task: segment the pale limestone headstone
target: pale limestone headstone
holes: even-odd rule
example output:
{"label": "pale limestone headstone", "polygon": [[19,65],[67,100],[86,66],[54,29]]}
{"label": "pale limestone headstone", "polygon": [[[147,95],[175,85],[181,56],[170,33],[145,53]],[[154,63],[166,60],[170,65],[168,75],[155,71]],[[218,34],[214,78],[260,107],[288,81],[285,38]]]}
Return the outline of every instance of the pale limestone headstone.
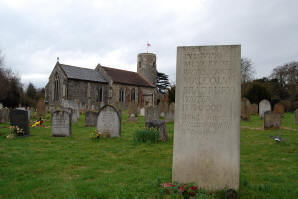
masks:
{"label": "pale limestone headstone", "polygon": [[264,118],[264,113],[267,111],[271,111],[271,105],[269,101],[265,99],[264,98],[261,102],[260,100],[259,107],[259,116],[262,118]]}
{"label": "pale limestone headstone", "polygon": [[298,109],[296,109],[294,113],[295,122],[293,123],[298,124]]}
{"label": "pale limestone headstone", "polygon": [[0,109],[4,108],[3,107],[3,104],[1,102],[0,104]]}
{"label": "pale limestone headstone", "polygon": [[9,121],[9,109],[5,107],[5,108],[0,109],[0,123],[8,123]]}
{"label": "pale limestone headstone", "polygon": [[159,112],[158,107],[154,107],[150,106],[151,107],[146,107],[145,110],[145,122],[155,120],[159,120]]}
{"label": "pale limestone headstone", "polygon": [[109,134],[111,138],[112,137],[121,137],[121,116],[120,114],[115,107],[110,105],[105,105],[107,106],[102,107],[99,113],[97,120],[97,126],[96,128],[97,132],[101,133],[102,134]]}
{"label": "pale limestone headstone", "polygon": [[176,84],[175,109],[174,142],[172,180],[183,183],[188,183],[193,182],[203,189],[214,190],[221,190],[226,188],[239,189],[240,159],[240,135],[241,95],[241,49],[240,45],[227,45],[225,46],[206,46],[178,47],[177,52]]}
{"label": "pale limestone headstone", "polygon": [[90,127],[96,127],[97,122],[98,112],[94,111],[86,111],[85,116],[85,126]]}
{"label": "pale limestone headstone", "polygon": [[280,129],[281,125],[281,115],[282,114],[271,111],[266,111],[264,114],[264,128],[265,130],[274,129]]}
{"label": "pale limestone headstone", "polygon": [[57,110],[52,112],[51,115],[51,128],[52,136],[62,137],[67,136],[71,136],[72,132],[72,115],[71,110],[67,109],[69,110]]}
{"label": "pale limestone headstone", "polygon": [[140,112],[140,116],[145,116],[145,108],[143,107],[139,109],[141,110],[138,112]]}

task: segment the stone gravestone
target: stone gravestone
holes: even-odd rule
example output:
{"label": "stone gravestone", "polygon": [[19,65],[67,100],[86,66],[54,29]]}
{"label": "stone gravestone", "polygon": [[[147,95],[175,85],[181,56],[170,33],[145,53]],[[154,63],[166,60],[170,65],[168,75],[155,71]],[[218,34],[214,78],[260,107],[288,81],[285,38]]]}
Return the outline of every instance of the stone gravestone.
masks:
{"label": "stone gravestone", "polygon": [[143,107],[142,108],[141,107],[139,111],[140,115],[141,116],[145,116],[145,108]]}
{"label": "stone gravestone", "polygon": [[77,121],[79,119],[80,115],[80,113],[79,104],[74,101],[68,100],[62,100],[61,104],[63,108],[70,109],[71,109],[72,113],[72,121],[73,123]]}
{"label": "stone gravestone", "polygon": [[4,108],[3,107],[3,104],[1,102],[0,104],[0,109]]}
{"label": "stone gravestone", "polygon": [[44,99],[39,99],[37,103],[37,116],[39,117],[43,117],[45,115],[46,109]]}
{"label": "stone gravestone", "polygon": [[52,125],[51,128],[52,136],[60,137],[71,136],[72,134],[72,113],[70,109],[65,109],[61,110],[56,110],[51,113],[51,121]]}
{"label": "stone gravestone", "polygon": [[265,130],[272,129],[280,129],[281,125],[281,114],[279,113],[274,112],[270,111],[266,111],[264,114],[264,128]]}
{"label": "stone gravestone", "polygon": [[0,123],[8,123],[9,121],[9,109],[5,107],[5,108],[0,109]]}
{"label": "stone gravestone", "polygon": [[298,124],[298,109],[296,109],[294,113],[295,122],[293,123]]}
{"label": "stone gravestone", "polygon": [[120,114],[114,106],[108,105],[104,105],[106,106],[102,107],[99,113],[97,120],[97,126],[96,128],[97,132],[98,132],[104,135],[105,134],[109,134],[111,138],[112,137],[121,137],[121,116]]}
{"label": "stone gravestone", "polygon": [[285,108],[283,104],[279,103],[278,103],[274,105],[274,107],[273,111],[277,113],[280,113],[282,117],[285,112]]}
{"label": "stone gravestone", "polygon": [[264,118],[264,113],[267,111],[271,111],[271,105],[269,101],[265,99],[264,98],[261,102],[260,100],[259,107],[259,116],[262,118]]}
{"label": "stone gravestone", "polygon": [[145,122],[145,126],[147,129],[154,128],[158,130],[159,132],[159,140],[163,141],[167,141],[168,139],[168,134],[165,122],[164,120],[150,120],[152,121],[147,121]]}
{"label": "stone gravestone", "polygon": [[183,183],[188,183],[193,182],[203,189],[212,190],[221,190],[226,188],[239,189],[240,162],[240,126],[241,104],[241,45],[226,45],[224,46],[202,46],[178,47],[177,54],[175,112],[173,161],[172,180]]}
{"label": "stone gravestone", "polygon": [[168,122],[174,122],[175,108],[175,103],[171,103],[169,109],[170,110],[166,113],[165,117],[165,121]]}
{"label": "stone gravestone", "polygon": [[248,120],[250,119],[251,105],[250,101],[246,98],[242,98],[241,103],[241,119],[244,120]]}
{"label": "stone gravestone", "polygon": [[130,102],[128,105],[128,111],[129,117],[137,117],[138,115],[138,110],[137,103],[133,102]]}
{"label": "stone gravestone", "polygon": [[254,115],[258,115],[258,105],[257,104],[253,104],[251,105],[251,109],[250,113]]}
{"label": "stone gravestone", "polygon": [[158,109],[159,111],[160,117],[165,117],[165,115],[168,111],[168,103],[166,101],[162,100],[158,105]]}
{"label": "stone gravestone", "polygon": [[159,111],[157,107],[152,107],[153,106],[149,107],[146,107],[145,110],[145,122],[148,121],[155,120],[159,120]]}
{"label": "stone gravestone", "polygon": [[10,119],[10,125],[13,126],[17,126],[22,129],[23,129],[24,133],[23,135],[30,135],[29,129],[29,125],[28,112],[25,110],[13,109],[15,110],[11,110],[9,115]]}
{"label": "stone gravestone", "polygon": [[96,127],[97,122],[98,112],[92,111],[87,111],[85,114],[85,126],[90,127]]}

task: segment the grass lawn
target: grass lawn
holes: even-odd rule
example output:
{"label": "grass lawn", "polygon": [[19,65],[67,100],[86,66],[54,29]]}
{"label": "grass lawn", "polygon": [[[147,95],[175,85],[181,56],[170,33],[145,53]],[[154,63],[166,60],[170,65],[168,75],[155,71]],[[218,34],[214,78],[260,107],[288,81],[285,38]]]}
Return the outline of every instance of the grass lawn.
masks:
{"label": "grass lawn", "polygon": [[[22,138],[6,139],[6,135],[9,133],[8,124],[0,124],[0,199],[5,198],[138,198],[171,198],[160,194],[159,184],[171,181],[173,142],[173,123],[168,123],[169,141],[165,143],[133,145],[132,141],[134,130],[144,127],[144,118],[140,117],[138,123],[125,122],[128,115],[124,114],[122,121],[122,137],[118,138],[93,140],[89,138],[89,134],[94,131],[95,127],[84,127],[84,118],[82,114],[79,121],[73,124],[72,137],[51,137],[51,128],[30,128],[31,136]],[[268,137],[279,134],[277,130],[262,131],[263,121],[256,116],[252,116],[250,121],[242,121],[241,138],[241,172],[240,179],[241,183],[239,193],[241,198],[298,198],[298,125],[293,125],[294,117],[293,113],[287,113],[283,118],[282,124],[288,129],[281,129],[281,137],[285,139],[285,143],[277,143]],[[210,198],[224,198],[222,192],[210,194]],[[49,116],[44,124],[50,127]]]}

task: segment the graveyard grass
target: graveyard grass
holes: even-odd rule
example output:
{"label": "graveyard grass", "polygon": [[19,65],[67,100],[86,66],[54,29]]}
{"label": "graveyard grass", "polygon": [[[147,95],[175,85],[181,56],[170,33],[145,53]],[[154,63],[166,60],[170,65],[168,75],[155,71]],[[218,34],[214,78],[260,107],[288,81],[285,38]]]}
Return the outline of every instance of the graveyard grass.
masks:
{"label": "graveyard grass", "polygon": [[[6,135],[9,133],[8,124],[0,124],[0,198],[138,198],[175,198],[175,196],[161,195],[160,190],[160,184],[171,181],[173,142],[173,123],[167,123],[169,134],[169,141],[164,143],[134,145],[132,141],[134,130],[144,127],[144,118],[140,117],[138,123],[126,122],[127,114],[124,114],[122,121],[122,138],[91,140],[88,136],[96,127],[84,127],[84,115],[81,115],[80,120],[73,124],[72,137],[51,137],[51,128],[30,128],[31,136],[17,139],[6,139]],[[285,143],[277,143],[268,137],[278,134],[278,130],[271,130],[265,131],[261,130],[264,121],[253,115],[250,121],[241,121],[241,157],[240,198],[298,198],[298,164],[298,152],[298,125],[293,125],[294,117],[293,113],[285,113],[282,123],[287,129],[281,129],[281,137],[285,139]],[[224,198],[223,191],[211,194],[209,198]],[[45,125],[50,127],[50,119],[47,115]]]}

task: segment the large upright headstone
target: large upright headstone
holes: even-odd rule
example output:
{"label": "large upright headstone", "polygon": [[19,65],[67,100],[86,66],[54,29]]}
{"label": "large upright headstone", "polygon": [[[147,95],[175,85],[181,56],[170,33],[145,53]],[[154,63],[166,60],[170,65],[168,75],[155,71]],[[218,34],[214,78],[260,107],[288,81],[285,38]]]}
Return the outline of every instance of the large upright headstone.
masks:
{"label": "large upright headstone", "polygon": [[51,125],[52,136],[63,137],[67,136],[71,136],[72,132],[72,113],[70,109],[66,109],[68,110],[56,110],[51,113],[51,119],[52,127]]}
{"label": "large upright headstone", "polygon": [[155,120],[159,120],[159,112],[158,107],[154,107],[150,106],[151,107],[146,107],[145,110],[145,122]]}
{"label": "large upright headstone", "polygon": [[265,130],[274,129],[280,129],[281,125],[281,115],[282,114],[271,111],[266,111],[264,114],[264,128]]}
{"label": "large upright headstone", "polygon": [[[13,109],[15,110],[11,110],[9,115],[10,117],[10,125],[15,127],[17,126],[23,130],[23,135],[28,135],[30,134],[29,129],[29,123],[28,112],[25,110]],[[20,133],[19,135],[21,135]]]}
{"label": "large upright headstone", "polygon": [[265,99],[264,98],[261,102],[260,100],[259,107],[259,116],[262,118],[264,118],[264,113],[267,111],[271,111],[271,105],[269,101]]}
{"label": "large upright headstone", "polygon": [[102,134],[109,134],[111,138],[112,137],[120,137],[121,135],[121,116],[120,114],[114,106],[108,105],[104,105],[106,106],[102,107],[99,113],[97,121],[97,126],[96,128],[97,132],[101,133]]}
{"label": "large upright headstone", "polygon": [[8,123],[9,121],[9,109],[5,107],[5,108],[0,109],[0,123]]}
{"label": "large upright headstone", "polygon": [[177,53],[176,84],[174,138],[174,148],[172,177],[173,181],[184,183],[195,182],[199,187],[210,190],[217,190],[226,188],[239,189],[240,161],[240,136],[241,92],[241,45],[227,45],[225,46],[206,46],[178,47]]}

